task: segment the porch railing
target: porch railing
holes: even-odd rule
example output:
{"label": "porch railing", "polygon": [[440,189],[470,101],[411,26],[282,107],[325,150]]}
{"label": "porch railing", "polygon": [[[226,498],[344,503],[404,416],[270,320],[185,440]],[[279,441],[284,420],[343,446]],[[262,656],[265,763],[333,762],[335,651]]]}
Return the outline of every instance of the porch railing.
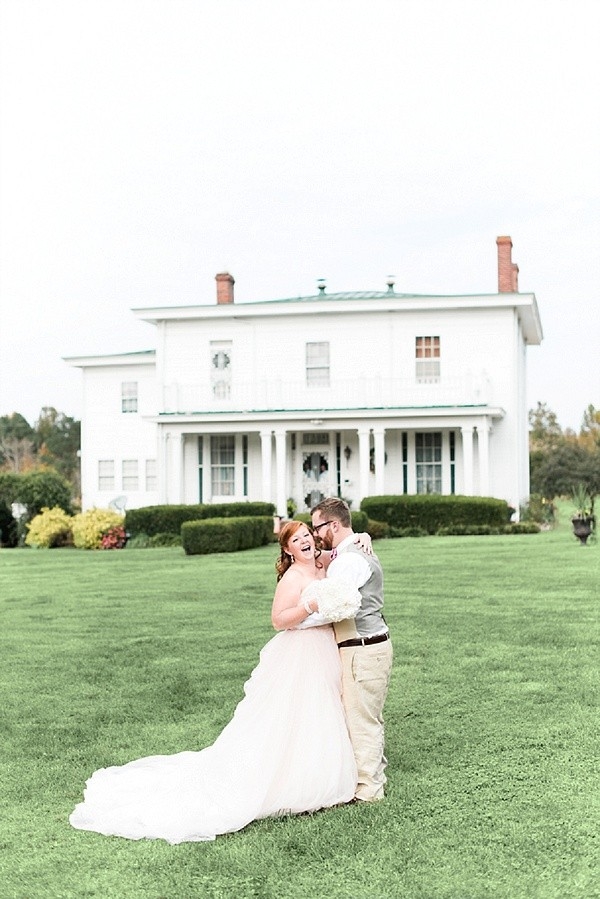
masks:
{"label": "porch railing", "polygon": [[210,384],[171,383],[163,387],[163,412],[187,414],[217,412],[339,410],[442,406],[482,405],[493,403],[491,384],[486,376],[438,380],[431,383],[418,383],[413,379],[362,378],[333,382],[328,386],[307,386],[304,382],[273,379],[250,383],[233,383],[228,397],[215,396]]}

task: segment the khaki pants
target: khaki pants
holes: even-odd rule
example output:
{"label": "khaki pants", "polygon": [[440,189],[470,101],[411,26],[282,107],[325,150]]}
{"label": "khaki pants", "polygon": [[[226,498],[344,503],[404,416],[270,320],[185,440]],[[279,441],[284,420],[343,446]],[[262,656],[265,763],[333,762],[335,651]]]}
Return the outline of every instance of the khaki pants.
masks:
{"label": "khaki pants", "polygon": [[366,646],[340,648],[342,667],[342,696],[350,737],[352,742],[358,770],[357,798],[366,801],[382,799],[384,794],[386,760],[384,753],[384,735],[383,708],[388,689],[393,657],[392,643],[388,641]]}

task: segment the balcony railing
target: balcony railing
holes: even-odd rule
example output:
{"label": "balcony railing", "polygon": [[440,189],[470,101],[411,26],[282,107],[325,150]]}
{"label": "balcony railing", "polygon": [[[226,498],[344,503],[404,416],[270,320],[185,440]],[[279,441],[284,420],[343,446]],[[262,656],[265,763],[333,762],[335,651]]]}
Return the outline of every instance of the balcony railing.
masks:
{"label": "balcony railing", "polygon": [[197,384],[174,383],[163,386],[163,413],[186,414],[220,412],[339,410],[442,406],[486,405],[493,402],[490,382],[485,376],[454,379],[441,379],[436,383],[418,383],[413,379],[360,378],[333,382],[327,387],[306,386],[304,382],[272,379],[252,383],[232,384],[229,398],[215,397],[210,384]]}

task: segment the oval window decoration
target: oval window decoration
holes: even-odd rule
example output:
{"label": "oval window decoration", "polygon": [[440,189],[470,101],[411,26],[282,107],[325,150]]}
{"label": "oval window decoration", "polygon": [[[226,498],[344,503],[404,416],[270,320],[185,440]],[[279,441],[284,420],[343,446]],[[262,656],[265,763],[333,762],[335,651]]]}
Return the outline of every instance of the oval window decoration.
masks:
{"label": "oval window decoration", "polygon": [[230,358],[228,354],[223,351],[219,351],[213,355],[213,367],[219,370],[224,370],[229,366],[230,362]]}

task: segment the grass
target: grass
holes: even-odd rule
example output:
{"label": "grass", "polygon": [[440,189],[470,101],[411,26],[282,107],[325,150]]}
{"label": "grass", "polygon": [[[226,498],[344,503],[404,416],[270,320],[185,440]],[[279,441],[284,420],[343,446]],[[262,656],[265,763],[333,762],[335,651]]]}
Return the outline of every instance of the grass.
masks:
{"label": "grass", "polygon": [[456,537],[382,541],[376,545],[386,573],[386,616],[394,637],[395,663],[386,713],[389,785],[386,802],[371,806],[349,806],[312,815],[256,822],[240,833],[219,837],[214,843],[170,845],[162,842],[132,842],[71,830],[67,820],[92,769],[146,755],[207,746],[230,718],[262,645],[272,636],[269,614],[274,584],[275,547],[215,556],[185,557],[179,548],[110,552],[8,550],[0,552],[0,637],[1,729],[0,896],[4,899],[131,899],[305,899],[399,899],[591,899],[598,896],[598,717],[597,703],[599,547],[580,547],[564,525],[553,532],[523,537]]}

